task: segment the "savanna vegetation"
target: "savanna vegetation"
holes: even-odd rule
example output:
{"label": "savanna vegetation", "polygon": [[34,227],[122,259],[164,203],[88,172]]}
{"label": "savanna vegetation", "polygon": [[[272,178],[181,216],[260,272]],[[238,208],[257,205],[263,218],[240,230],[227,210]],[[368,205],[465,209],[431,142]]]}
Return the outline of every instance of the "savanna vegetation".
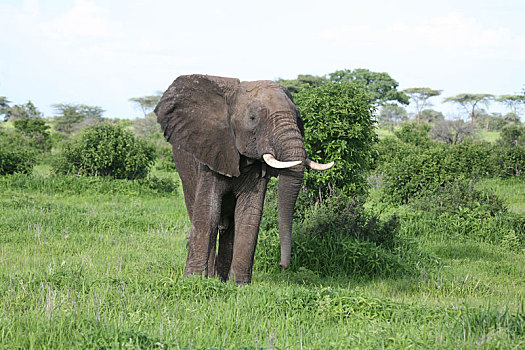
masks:
{"label": "savanna vegetation", "polygon": [[[164,141],[152,112],[159,95],[131,98],[145,116],[134,120],[105,119],[101,107],[56,103],[54,117],[44,117],[31,102],[17,106],[0,97],[0,152],[0,348],[48,348],[233,349],[426,348],[467,349],[484,348],[519,349],[525,345],[525,129],[519,117],[525,98],[521,95],[460,94],[446,99],[464,109],[464,120],[451,120],[431,108],[430,100],[438,97],[442,91],[428,88],[397,89],[398,83],[387,74],[360,69],[338,71],[324,76],[301,75],[295,79],[278,81],[290,89],[304,119],[307,150],[312,159],[335,160],[337,165],[325,173],[308,172],[297,205],[291,266],[286,272],[279,267],[279,240],[277,232],[276,179],[270,181],[256,255],[252,285],[240,287],[214,279],[183,278],[189,222],[179,181],[171,159],[171,147]],[[484,109],[492,100],[510,108],[507,115],[491,114]],[[413,113],[404,108],[410,103]]]}

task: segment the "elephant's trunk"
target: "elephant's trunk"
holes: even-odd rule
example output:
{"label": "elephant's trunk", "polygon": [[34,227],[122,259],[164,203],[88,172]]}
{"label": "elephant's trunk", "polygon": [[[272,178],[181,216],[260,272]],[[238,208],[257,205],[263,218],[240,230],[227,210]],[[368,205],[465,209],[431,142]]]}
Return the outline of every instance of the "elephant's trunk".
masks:
{"label": "elephant's trunk", "polygon": [[302,185],[303,175],[303,171],[292,172],[291,170],[285,173],[281,173],[279,182],[278,195],[278,213],[279,231],[281,250],[281,260],[280,265],[286,269],[290,265],[292,241],[292,226],[295,203]]}
{"label": "elephant's trunk", "polygon": [[301,161],[301,164],[288,169],[282,169],[279,173],[278,202],[278,213],[279,231],[281,250],[281,260],[280,265],[286,269],[290,265],[292,241],[292,228],[294,209],[298,195],[301,190],[306,158],[306,154],[300,131],[296,131],[282,135],[280,139],[283,140],[283,147],[279,152],[279,159],[285,161]]}

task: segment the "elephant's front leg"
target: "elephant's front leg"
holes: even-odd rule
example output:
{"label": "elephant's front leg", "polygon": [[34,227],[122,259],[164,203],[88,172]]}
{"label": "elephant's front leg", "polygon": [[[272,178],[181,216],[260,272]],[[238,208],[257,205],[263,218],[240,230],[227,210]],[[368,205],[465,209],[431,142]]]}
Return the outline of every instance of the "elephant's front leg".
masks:
{"label": "elephant's front leg", "polygon": [[[184,276],[194,275],[209,274],[213,275],[214,271],[208,271],[210,253],[215,254],[215,244],[217,236],[218,224],[220,217],[221,200],[224,187],[221,184],[219,179],[210,172],[206,172],[200,176],[196,190],[195,199],[192,216],[192,223],[189,240],[188,253]],[[215,265],[212,260],[211,265]]]}
{"label": "elephant's front leg", "polygon": [[251,282],[253,264],[259,229],[262,214],[267,183],[266,179],[260,179],[255,185],[251,184],[243,191],[238,194],[237,204],[234,217],[235,223],[234,227],[235,231],[233,245],[233,253],[231,265],[228,278],[234,281],[238,284],[243,284]]}

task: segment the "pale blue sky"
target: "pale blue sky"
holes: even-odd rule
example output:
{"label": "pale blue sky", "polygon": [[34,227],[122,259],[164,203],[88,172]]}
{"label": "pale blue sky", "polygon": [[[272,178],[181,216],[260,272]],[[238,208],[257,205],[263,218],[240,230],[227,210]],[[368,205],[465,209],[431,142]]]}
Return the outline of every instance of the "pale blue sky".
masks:
{"label": "pale blue sky", "polygon": [[[340,69],[366,68],[375,71],[388,73],[400,83],[400,89],[412,87],[429,87],[443,90],[443,96],[434,99],[435,107],[453,118],[457,113],[454,107],[440,104],[442,98],[464,92],[502,94],[520,93],[525,86],[525,0],[476,1],[446,0],[432,2],[409,0],[387,1],[372,0],[362,1],[284,1],[223,1],[43,0],[18,1],[0,0],[0,94],[15,103],[24,103],[31,99],[47,117],[53,115],[51,105],[57,103],[80,103],[99,106],[105,109],[107,117],[133,118],[141,115],[127,99],[165,90],[178,75],[196,73],[229,76],[247,80],[294,78],[299,74],[322,75]],[[494,104],[491,111],[505,111]]]}

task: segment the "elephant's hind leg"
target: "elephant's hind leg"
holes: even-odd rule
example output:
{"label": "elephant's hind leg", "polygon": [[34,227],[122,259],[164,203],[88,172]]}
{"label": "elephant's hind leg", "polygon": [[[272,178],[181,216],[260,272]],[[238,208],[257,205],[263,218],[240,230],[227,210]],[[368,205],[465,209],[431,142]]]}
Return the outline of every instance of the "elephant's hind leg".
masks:
{"label": "elephant's hind leg", "polygon": [[229,192],[223,197],[221,213],[221,218],[219,226],[219,245],[216,262],[216,272],[224,282],[228,279],[228,274],[230,269],[233,253],[234,222],[234,215],[236,203],[236,198],[234,192]]}
{"label": "elephant's hind leg", "polygon": [[233,214],[231,217],[230,224],[224,229],[219,231],[219,246],[216,263],[216,268],[218,276],[224,281],[227,281],[232,261],[233,253],[233,246],[235,227],[234,229]]}

